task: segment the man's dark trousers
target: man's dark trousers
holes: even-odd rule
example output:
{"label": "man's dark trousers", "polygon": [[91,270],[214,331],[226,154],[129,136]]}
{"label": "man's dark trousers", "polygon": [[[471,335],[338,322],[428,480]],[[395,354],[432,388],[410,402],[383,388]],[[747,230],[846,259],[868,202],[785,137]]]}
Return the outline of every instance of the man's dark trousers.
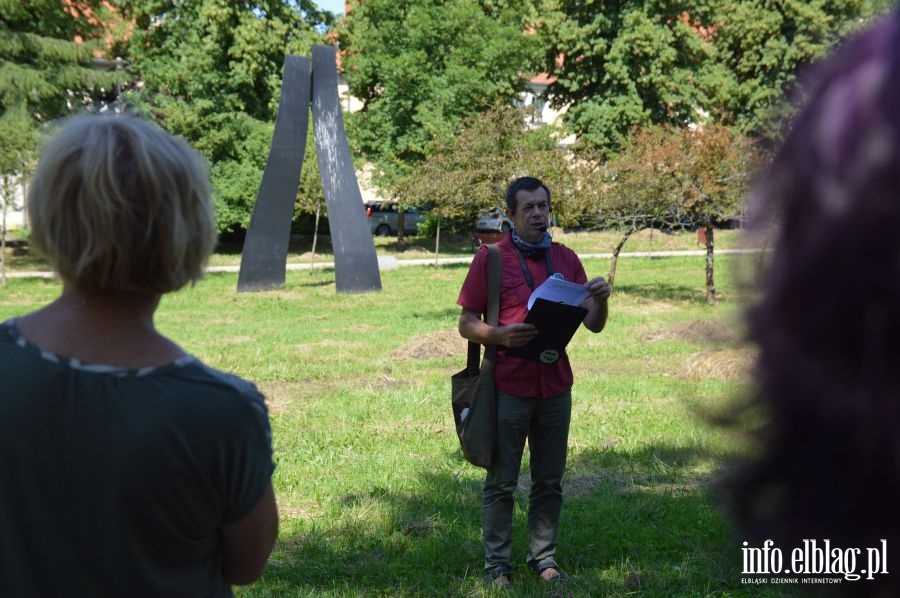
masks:
{"label": "man's dark trousers", "polygon": [[532,485],[529,500],[528,522],[529,540],[528,563],[534,568],[553,563],[557,544],[557,530],[562,504],[562,479],[566,462],[567,444],[571,413],[571,390],[553,398],[524,398],[497,392],[497,431],[492,465],[488,471],[484,487],[482,510],[485,553],[485,568],[489,571],[499,568],[509,572],[512,542],[513,493],[517,485],[526,436],[529,443]]}

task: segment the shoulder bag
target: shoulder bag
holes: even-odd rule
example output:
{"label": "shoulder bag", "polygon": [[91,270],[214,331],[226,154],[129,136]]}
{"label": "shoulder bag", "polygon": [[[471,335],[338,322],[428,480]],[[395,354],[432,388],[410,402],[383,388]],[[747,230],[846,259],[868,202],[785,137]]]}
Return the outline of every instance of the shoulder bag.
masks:
{"label": "shoulder bag", "polygon": [[[467,461],[477,466],[486,468],[490,467],[496,430],[496,394],[493,376],[497,350],[495,346],[486,346],[480,368],[478,363],[481,352],[481,344],[468,341],[467,368],[451,376],[453,414],[456,429],[462,451]],[[494,245],[488,245],[488,298],[485,322],[493,326],[497,326],[499,317],[499,291],[501,259],[499,249]]]}

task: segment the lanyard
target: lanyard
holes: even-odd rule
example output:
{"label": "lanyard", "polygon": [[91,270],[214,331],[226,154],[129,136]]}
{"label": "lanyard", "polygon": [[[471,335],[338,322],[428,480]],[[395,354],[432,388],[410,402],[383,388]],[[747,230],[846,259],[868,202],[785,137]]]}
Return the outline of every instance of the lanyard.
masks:
{"label": "lanyard", "polygon": [[[521,268],[527,284],[533,291],[535,287],[533,277],[527,266],[523,253],[517,246],[513,245],[517,255],[519,262]],[[552,246],[544,252],[548,278],[552,276],[555,272],[551,256]]]}

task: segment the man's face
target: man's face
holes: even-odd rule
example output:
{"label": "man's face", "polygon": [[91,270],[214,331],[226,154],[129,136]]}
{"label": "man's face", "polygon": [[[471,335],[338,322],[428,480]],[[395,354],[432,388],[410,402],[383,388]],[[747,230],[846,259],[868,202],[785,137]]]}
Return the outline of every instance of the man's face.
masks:
{"label": "man's face", "polygon": [[519,237],[530,243],[537,243],[541,239],[549,224],[550,206],[546,190],[542,187],[532,190],[519,190],[516,195],[517,204],[515,213],[507,211],[507,215],[514,224]]}

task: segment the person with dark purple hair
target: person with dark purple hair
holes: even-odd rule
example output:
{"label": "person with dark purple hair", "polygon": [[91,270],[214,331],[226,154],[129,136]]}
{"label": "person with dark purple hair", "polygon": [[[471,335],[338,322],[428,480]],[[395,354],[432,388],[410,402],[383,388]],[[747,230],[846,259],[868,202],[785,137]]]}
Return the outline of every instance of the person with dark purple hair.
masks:
{"label": "person with dark purple hair", "polygon": [[900,240],[900,20],[896,14],[847,41],[814,74],[815,83],[807,88],[807,103],[791,123],[784,142],[753,194],[756,227],[775,225],[774,249],[767,253],[757,288],[758,298],[746,314],[750,338],[759,348],[752,399],[744,420],[766,418],[758,428],[758,449],[738,467],[731,480],[732,506],[747,548],[759,547],[768,539],[785,555],[784,569],[791,570],[793,552],[812,545],[859,550],[856,574],[867,568],[867,551],[874,548],[892,559],[855,581],[845,576],[839,593],[876,593],[895,596],[900,579],[893,556],[900,550]]}

